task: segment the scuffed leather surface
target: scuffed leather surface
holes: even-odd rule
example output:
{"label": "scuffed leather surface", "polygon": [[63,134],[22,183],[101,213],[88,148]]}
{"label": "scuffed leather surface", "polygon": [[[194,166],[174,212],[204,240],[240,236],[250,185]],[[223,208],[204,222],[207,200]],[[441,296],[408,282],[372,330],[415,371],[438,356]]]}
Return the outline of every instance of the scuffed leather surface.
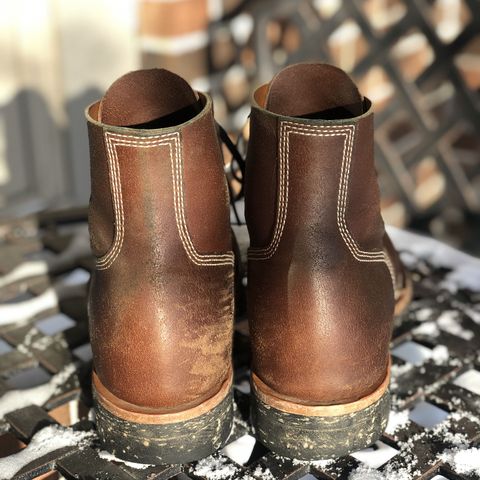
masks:
{"label": "scuffed leather surface", "polygon": [[245,194],[245,217],[249,228],[251,247],[260,247],[266,245],[273,234],[276,207],[278,164],[271,158],[277,155],[277,119],[272,116],[264,115],[257,109],[252,109],[250,119],[251,133],[249,143],[246,165]]}
{"label": "scuffed leather surface", "polygon": [[355,140],[353,150],[353,158],[357,160],[351,163],[348,191],[349,201],[346,210],[346,219],[349,230],[358,245],[364,250],[370,251],[375,250],[382,250],[383,246],[381,240],[385,231],[380,209],[380,197],[374,161],[373,124],[373,113],[356,122]]}
{"label": "scuffed leather surface", "polygon": [[222,253],[232,249],[230,235],[225,235],[225,231],[230,231],[229,215],[224,212],[229,212],[229,200],[223,167],[223,160],[218,138],[214,133],[215,125],[212,109],[194,123],[186,125],[182,131],[182,144],[184,163],[185,205],[188,227],[194,244],[200,253]]}
{"label": "scuffed leather surface", "polygon": [[[354,259],[339,233],[336,211],[344,137],[324,137],[300,136],[293,134],[290,138],[289,170],[290,176],[288,212],[284,231],[276,253],[268,260],[248,260],[248,314],[252,339],[253,371],[283,398],[300,403],[317,405],[347,403],[368,395],[382,383],[387,371],[394,304],[392,282],[384,262],[360,262]],[[347,208],[347,221],[358,244],[364,249],[381,250],[384,231],[380,215],[377,186],[372,184],[375,175],[371,153],[371,117],[349,120],[350,124],[359,122],[353,151],[352,168],[355,177],[349,186]],[[254,107],[251,129],[251,141],[247,161],[247,183],[252,178],[255,164],[261,155],[264,163],[269,163],[271,173],[278,170],[278,147],[268,152],[258,147],[265,139],[256,139],[256,118],[261,115],[276,116],[277,122],[274,142],[278,145],[281,117]],[[247,221],[251,237],[256,239],[259,219],[271,216],[271,212],[255,210],[249,204]],[[269,174],[249,185],[260,193],[264,189],[272,189]],[[323,125],[328,123],[321,120],[299,120],[308,124]]]}
{"label": "scuffed leather surface", "polygon": [[[212,266],[196,265],[189,258],[179,236],[174,209],[172,170],[169,147],[165,145],[146,148],[117,145],[125,223],[125,231],[121,252],[110,267],[93,273],[90,286],[89,309],[90,329],[94,367],[103,385],[117,397],[141,408],[155,409],[158,413],[184,410],[196,406],[215,394],[230,373],[233,317],[233,265]],[[211,102],[196,118],[178,127],[158,130],[137,130],[113,127],[92,122],[90,128],[100,134],[99,129],[117,134],[139,135],[143,139],[168,133],[180,132],[180,142],[188,174],[184,179],[187,221],[195,247],[206,253],[225,253],[231,250],[229,211],[222,160],[212,119]],[[92,181],[106,192],[108,188],[101,166],[104,161],[103,150],[94,146],[92,150]],[[93,236],[98,235],[99,224],[94,221],[89,225]],[[191,202],[210,191],[199,205],[192,209]],[[96,210],[97,196],[92,196],[91,209]],[[109,225],[113,229],[113,215]],[[203,175],[196,175],[201,168]]]}
{"label": "scuffed leather surface", "polygon": [[[279,115],[295,117],[308,117],[322,111],[322,118],[330,118],[334,119],[358,116],[362,114],[362,99],[357,87],[343,70],[331,65],[314,62],[306,62],[288,66],[280,71],[271,81],[264,100],[266,109]],[[339,105],[343,111],[343,115],[339,117]],[[332,116],[335,112],[337,116]]]}

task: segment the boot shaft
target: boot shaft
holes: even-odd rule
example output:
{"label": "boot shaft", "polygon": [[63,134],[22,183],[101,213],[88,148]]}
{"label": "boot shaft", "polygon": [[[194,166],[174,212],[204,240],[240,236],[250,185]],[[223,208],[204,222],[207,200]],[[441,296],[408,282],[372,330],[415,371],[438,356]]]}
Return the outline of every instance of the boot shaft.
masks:
{"label": "boot shaft", "polygon": [[[359,261],[373,260],[384,261],[383,244],[384,226],[380,211],[379,193],[373,158],[373,114],[369,100],[364,100],[365,113],[357,118],[337,121],[311,120],[276,115],[258,106],[252,107],[251,120],[251,130],[246,173],[246,216],[251,242],[249,257],[253,259],[272,258],[277,252],[282,261],[317,255],[329,264],[339,262],[351,255]],[[318,241],[311,243],[312,236]]]}
{"label": "boot shaft", "polygon": [[[380,203],[373,158],[373,114],[368,99],[354,98],[355,89],[347,76],[332,67],[301,65],[296,77],[282,73],[269,86],[260,88],[256,95],[257,104],[252,108],[251,129],[246,171],[246,217],[251,240],[249,254],[248,313],[252,337],[253,372],[270,388],[283,398],[309,404],[324,405],[351,402],[369,394],[384,381],[387,374],[389,338],[391,333],[393,306],[392,268],[383,247],[384,227],[380,212]],[[295,98],[276,98],[280,83],[286,92],[295,92],[304,79],[307,85],[315,85],[310,77],[317,75],[316,69],[321,69],[321,79],[333,75],[332,85],[339,85],[331,99],[327,88],[323,91],[327,99],[318,115],[308,115],[309,111],[293,111],[298,117],[286,116],[283,109],[288,102],[296,106]],[[323,83],[317,81],[314,93],[307,89],[302,94],[321,98]],[[337,91],[343,92],[343,101],[338,104]]]}
{"label": "boot shaft", "polygon": [[148,130],[110,126],[97,121],[98,104],[93,105],[88,112],[88,124],[91,165],[91,193],[89,219],[92,249],[97,258],[96,263],[99,270],[108,269],[117,260],[147,257],[158,256],[157,268],[176,266],[176,260],[186,256],[194,265],[232,264],[232,255],[223,253],[231,250],[229,216],[229,203],[220,148],[216,134],[210,97],[202,97],[203,109],[195,118],[178,127]]}
{"label": "boot shaft", "polygon": [[120,404],[128,404],[128,411],[150,410],[160,413],[191,408],[212,397],[231,374],[231,347],[233,320],[233,257],[230,232],[228,195],[221,152],[214,123],[211,99],[207,95],[196,94],[177,76],[161,70],[149,70],[129,73],[114,83],[101,102],[92,105],[87,111],[90,145],[92,186],[89,220],[92,248],[96,258],[96,269],[92,277],[89,304],[90,329],[96,377],[105,397],[111,396]]}

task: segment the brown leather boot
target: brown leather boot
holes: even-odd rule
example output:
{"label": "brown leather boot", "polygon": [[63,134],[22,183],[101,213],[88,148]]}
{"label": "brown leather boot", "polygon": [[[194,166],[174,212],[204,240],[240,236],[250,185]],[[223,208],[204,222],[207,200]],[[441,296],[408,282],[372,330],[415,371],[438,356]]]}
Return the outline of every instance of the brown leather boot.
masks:
{"label": "brown leather boot", "polygon": [[379,438],[385,428],[389,412],[389,347],[394,309],[394,268],[383,244],[385,232],[380,212],[380,203],[373,156],[373,114],[370,100],[362,97],[349,77],[337,68],[322,64],[299,64],[284,69],[270,83],[257,89],[251,115],[251,130],[246,169],[246,217],[251,242],[248,264],[248,313],[252,343],[253,422],[258,438],[269,448],[280,455],[307,460],[343,455],[368,446]]}
{"label": "brown leather boot", "polygon": [[395,279],[394,289],[395,299],[395,307],[394,312],[395,316],[401,315],[405,312],[413,297],[413,284],[409,273],[406,269],[401,260],[399,255],[387,233],[384,234],[384,249],[392,265]]}
{"label": "brown leather boot", "polygon": [[220,447],[230,433],[232,418],[232,375],[231,358],[233,315],[233,257],[230,231],[228,194],[210,97],[193,91],[183,79],[165,70],[154,69],[129,73],[115,82],[102,99],[87,109],[91,158],[91,197],[89,219],[92,249],[96,257],[96,269],[92,277],[89,302],[90,330],[94,364],[93,383],[98,431],[104,447],[117,456],[131,461],[149,463],[183,463],[204,457]]}

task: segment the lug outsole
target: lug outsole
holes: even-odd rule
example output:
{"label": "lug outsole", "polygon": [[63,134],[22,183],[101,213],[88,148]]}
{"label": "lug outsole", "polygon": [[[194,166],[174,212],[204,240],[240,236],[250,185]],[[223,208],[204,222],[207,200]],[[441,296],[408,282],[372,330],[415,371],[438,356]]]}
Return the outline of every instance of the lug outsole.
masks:
{"label": "lug outsole", "polygon": [[102,446],[106,450],[121,459],[133,462],[151,464],[180,464],[195,461],[210,455],[223,446],[231,432],[233,421],[233,396],[231,388],[224,399],[209,411],[193,418],[172,423],[139,423],[123,419],[115,415],[103,406],[98,394],[94,389],[94,400],[97,428]]}
{"label": "lug outsole", "polygon": [[340,415],[318,416],[301,415],[280,410],[264,402],[253,388],[253,393],[251,414],[256,436],[264,446],[281,456],[308,461],[327,459],[346,455],[355,451],[368,447],[380,438],[387,425],[390,408],[390,395],[388,390],[375,402],[360,410]]}

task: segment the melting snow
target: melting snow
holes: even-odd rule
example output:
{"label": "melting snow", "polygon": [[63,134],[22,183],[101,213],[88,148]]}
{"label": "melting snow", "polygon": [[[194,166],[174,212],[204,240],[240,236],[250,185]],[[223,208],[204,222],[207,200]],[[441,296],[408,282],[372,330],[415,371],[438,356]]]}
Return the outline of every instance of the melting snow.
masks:
{"label": "melting snow", "polygon": [[459,312],[454,310],[446,310],[438,317],[437,322],[439,327],[446,332],[464,339],[468,341],[473,339],[474,335],[473,331],[469,330],[463,328],[460,322]]}
{"label": "melting snow", "polygon": [[392,364],[391,369],[391,373],[392,377],[398,377],[405,374],[413,368],[413,364],[406,363],[402,365],[396,364]]}
{"label": "melting snow", "polygon": [[415,316],[417,320],[423,322],[430,319],[434,312],[431,308],[425,308],[422,308],[415,312]]}
{"label": "melting snow", "polygon": [[0,325],[5,325],[13,323],[22,323],[49,309],[54,308],[58,305],[58,297],[54,288],[49,288],[40,295],[31,299],[15,304],[6,304],[0,305]]}
{"label": "melting snow", "polygon": [[473,309],[471,306],[458,301],[452,301],[452,306],[459,309],[461,311],[471,318],[472,320],[478,324],[480,324],[480,312],[474,305]]}
{"label": "melting snow", "polygon": [[417,335],[434,336],[436,336],[435,337],[439,335],[440,331],[437,325],[434,321],[429,321],[419,325],[411,331]]}
{"label": "melting snow", "polygon": [[413,478],[411,474],[405,469],[399,469],[395,471],[391,471],[388,469],[385,471],[379,471],[373,468],[369,467],[365,465],[361,465],[351,472],[348,478],[350,480],[412,480]]}
{"label": "melting snow", "polygon": [[395,434],[396,430],[404,427],[410,422],[409,415],[409,410],[404,410],[398,412],[390,411],[388,423],[385,432],[391,435]]}
{"label": "melting snow", "polygon": [[349,474],[349,480],[384,480],[385,478],[383,473],[375,469],[368,467],[364,465],[361,465]]}
{"label": "melting snow", "polygon": [[393,448],[386,444],[381,441],[377,441],[373,446],[356,452],[350,455],[355,458],[364,464],[372,468],[378,468],[383,465],[400,452],[397,449]]}
{"label": "melting snow", "polygon": [[35,434],[26,448],[17,453],[4,458],[0,459],[0,480],[7,480],[11,478],[24,467],[35,460],[51,452],[65,447],[80,446],[86,446],[95,436],[94,432],[77,431],[56,425],[52,425],[44,428]]}
{"label": "melting snow", "polygon": [[[324,468],[330,465],[335,462],[335,459],[324,459],[320,460],[308,461],[297,459],[291,459],[293,465],[297,465],[304,464],[313,465],[319,468]],[[278,458],[285,460],[285,457],[278,456]]]}
{"label": "melting snow", "polygon": [[127,466],[134,469],[144,469],[154,466],[151,464],[146,464],[126,461],[122,459],[118,458],[114,455],[106,451],[102,450],[98,452],[99,457],[108,461],[122,463]]}
{"label": "melting snow", "polygon": [[224,447],[220,452],[225,455],[235,462],[239,464],[244,465],[248,462],[252,453],[256,442],[255,438],[250,435],[246,434]]}
{"label": "melting snow", "polygon": [[452,420],[455,420],[451,414],[446,420],[434,427],[431,431],[434,435],[446,442],[447,442],[456,447],[464,447],[468,444],[468,440],[465,434],[459,433],[453,433],[449,430],[452,426]]}
{"label": "melting snow", "polygon": [[409,232],[390,226],[387,229],[392,241],[398,250],[408,252],[412,255],[402,255],[402,259],[407,266],[416,266],[418,259],[422,259],[438,267],[450,268],[452,271],[447,274],[441,286],[454,293],[460,289],[468,289],[474,291],[480,291],[480,260],[445,244],[435,239]]}
{"label": "melting snow", "polygon": [[31,405],[35,405],[40,406],[44,404],[71,375],[75,372],[75,368],[74,364],[69,364],[62,370],[51,378],[49,382],[39,386],[27,389],[7,391],[0,399],[0,418],[3,418],[4,415],[12,411]]}
{"label": "melting snow", "polygon": [[476,370],[472,369],[465,372],[455,379],[453,383],[474,393],[480,396],[480,372]]}
{"label": "melting snow", "polygon": [[433,359],[434,363],[438,365],[446,363],[449,359],[449,351],[447,347],[443,345],[437,345],[432,349],[432,353],[431,358]]}

